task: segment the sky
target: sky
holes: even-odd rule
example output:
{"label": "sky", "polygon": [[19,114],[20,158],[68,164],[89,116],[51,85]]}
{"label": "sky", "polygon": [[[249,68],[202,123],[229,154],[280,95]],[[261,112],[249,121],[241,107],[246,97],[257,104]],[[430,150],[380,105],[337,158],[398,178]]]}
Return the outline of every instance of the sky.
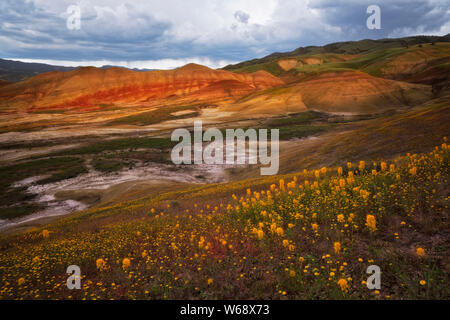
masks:
{"label": "sky", "polygon": [[[290,51],[299,47],[324,44],[341,41],[422,35],[444,35],[450,33],[450,0],[300,0],[91,0],[0,0],[0,57],[27,62],[38,62],[69,66],[91,66],[113,65],[135,68],[158,69],[170,69],[192,62],[215,68],[250,59],[262,57],[271,53]],[[380,9],[380,29],[369,29],[365,22],[371,14],[366,11],[370,5],[378,5]]]}

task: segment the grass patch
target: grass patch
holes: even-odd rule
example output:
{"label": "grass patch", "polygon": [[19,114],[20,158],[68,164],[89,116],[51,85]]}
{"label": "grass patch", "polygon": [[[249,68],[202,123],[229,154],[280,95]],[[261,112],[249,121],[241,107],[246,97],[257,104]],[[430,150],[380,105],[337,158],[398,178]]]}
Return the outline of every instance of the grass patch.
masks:
{"label": "grass patch", "polygon": [[40,208],[26,203],[35,197],[26,192],[26,187],[11,187],[13,183],[27,178],[44,174],[49,176],[36,182],[42,184],[59,181],[75,177],[82,173],[86,172],[83,159],[72,157],[61,157],[57,158],[52,158],[30,161],[10,166],[0,168],[0,218],[12,218],[31,213]]}
{"label": "grass patch", "polygon": [[280,129],[279,136],[281,140],[288,140],[294,138],[303,138],[323,132],[330,126],[324,126],[326,125],[321,126],[315,125],[294,125],[296,126],[281,127]]}
{"label": "grass patch", "polygon": [[73,178],[81,174],[86,173],[88,172],[86,168],[80,163],[84,162],[80,159],[79,163],[63,168],[54,173],[49,177],[38,181],[38,183],[43,184],[51,183],[64,180]]}
{"label": "grass patch", "polygon": [[14,182],[19,181],[28,177],[36,176],[44,174],[51,174],[50,177],[38,182],[44,183],[44,181],[57,181],[73,177],[76,174],[85,170],[83,159],[72,157],[51,157],[53,158],[42,159],[26,162],[10,166],[0,168],[0,185],[4,188],[9,186]]}
{"label": "grass patch", "polygon": [[30,204],[30,205],[19,206],[5,207],[0,208],[0,218],[3,219],[11,219],[18,218],[24,216],[29,215],[41,209],[42,209],[42,207]]}
{"label": "grass patch", "polygon": [[281,140],[288,140],[294,138],[303,138],[323,132],[333,125],[327,123],[328,116],[325,114],[313,111],[308,111],[293,115],[288,117],[269,120],[265,125],[270,128],[280,128],[279,136]]}
{"label": "grass patch", "polygon": [[241,73],[252,73],[263,70],[268,72],[276,76],[279,76],[286,72],[280,67],[276,61],[272,61],[267,63],[255,64],[251,65],[242,67],[240,68],[231,70],[231,71]]}
{"label": "grass patch", "polygon": [[129,149],[133,150],[142,148],[145,149],[162,149],[169,148],[175,145],[177,142],[172,142],[170,138],[149,138],[145,137],[141,138],[136,138],[123,138],[92,143],[88,145],[81,147],[68,150],[61,151],[53,155],[77,155],[98,154],[107,151],[113,151]]}
{"label": "grass patch", "polygon": [[298,114],[292,115],[288,117],[275,119],[268,122],[269,127],[285,126],[289,126],[309,123],[314,120],[325,119],[327,119],[325,115],[321,113],[313,111],[306,111],[308,112],[303,112]]}
{"label": "grass patch", "polygon": [[[327,122],[328,117],[326,114],[313,111],[308,111],[281,118],[271,119],[262,124],[259,127],[241,128],[245,131],[249,129],[279,129],[279,138],[282,140],[289,140],[293,138],[303,138],[320,133],[334,126],[334,125]],[[222,134],[225,139],[226,136],[226,129],[221,129]],[[231,126],[227,129],[233,129]]]}
{"label": "grass patch", "polygon": [[[152,111],[145,112],[116,119],[108,123],[110,125],[120,125],[129,124],[143,126],[155,124],[165,121],[184,118],[186,116],[176,116],[172,115],[172,113],[191,109],[198,110],[199,106],[188,105],[188,106],[162,107]],[[192,113],[187,116],[192,117]]]}
{"label": "grass patch", "polygon": [[126,164],[120,161],[108,159],[100,159],[96,158],[92,163],[95,170],[107,173],[118,171],[123,168]]}

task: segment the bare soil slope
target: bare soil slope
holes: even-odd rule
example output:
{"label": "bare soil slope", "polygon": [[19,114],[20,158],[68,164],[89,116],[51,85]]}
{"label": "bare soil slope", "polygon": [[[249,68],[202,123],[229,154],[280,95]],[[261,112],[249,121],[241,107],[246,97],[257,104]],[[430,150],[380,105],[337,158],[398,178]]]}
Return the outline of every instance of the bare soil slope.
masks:
{"label": "bare soil slope", "polygon": [[[7,89],[0,89],[0,101],[5,105],[28,110],[31,106],[32,110],[59,108],[81,108],[101,104],[115,103],[128,104],[146,102],[173,97],[181,97],[202,91],[204,98],[212,97],[248,94],[253,91],[265,89],[284,84],[281,80],[270,74],[263,71],[252,74],[237,74],[222,70],[215,70],[194,64],[190,64],[174,70],[141,72],[119,68],[100,69],[92,67],[86,67],[67,72],[52,72],[40,75],[24,81],[10,85]],[[208,91],[210,85],[214,89]],[[219,83],[221,88],[217,89]]]}
{"label": "bare soil slope", "polygon": [[373,77],[367,74],[360,72],[346,71],[348,72],[331,72],[309,77],[295,85],[302,97],[302,99],[308,109],[312,109],[329,112],[374,113],[382,112],[390,109],[405,106],[410,106],[422,103],[430,99],[431,95],[431,86],[412,84]]}

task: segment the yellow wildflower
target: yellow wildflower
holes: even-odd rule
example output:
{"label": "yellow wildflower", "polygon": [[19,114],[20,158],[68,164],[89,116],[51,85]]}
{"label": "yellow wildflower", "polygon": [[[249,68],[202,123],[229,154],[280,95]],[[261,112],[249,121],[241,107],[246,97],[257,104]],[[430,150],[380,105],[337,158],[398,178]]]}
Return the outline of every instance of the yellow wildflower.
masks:
{"label": "yellow wildflower", "polygon": [[279,183],[280,187],[281,192],[282,191],[285,191],[285,183],[284,179],[280,179]]}
{"label": "yellow wildflower", "polygon": [[341,246],[340,242],[334,242],[334,252],[337,254],[339,254],[341,250]]}
{"label": "yellow wildflower", "polygon": [[337,282],[340,287],[340,288],[343,292],[347,292],[348,290],[348,283],[346,279],[341,278],[341,279],[337,280],[339,281]]}
{"label": "yellow wildflower", "polygon": [[283,236],[284,232],[284,230],[280,227],[279,226],[276,230],[277,235],[279,236]]}
{"label": "yellow wildflower", "polygon": [[359,170],[364,170],[365,168],[365,161],[360,161],[359,166],[358,165]]}
{"label": "yellow wildflower", "polygon": [[126,258],[124,258],[122,262],[122,268],[124,269],[128,268],[131,264],[130,259]]}
{"label": "yellow wildflower", "polygon": [[97,269],[102,270],[105,268],[106,264],[105,260],[104,260],[101,258],[100,258],[96,260],[96,265]]}
{"label": "yellow wildflower", "polygon": [[49,238],[49,231],[45,229],[45,230],[42,231],[42,234],[43,238]]}
{"label": "yellow wildflower", "polygon": [[264,234],[263,230],[258,230],[257,232],[257,236],[259,240],[263,239],[264,235]]}
{"label": "yellow wildflower", "polygon": [[425,250],[423,248],[419,247],[416,249],[416,253],[418,257],[422,257],[425,256]]}
{"label": "yellow wildflower", "polygon": [[370,230],[370,231],[374,232],[376,229],[376,220],[375,216],[371,215],[367,215],[366,218],[366,225]]}

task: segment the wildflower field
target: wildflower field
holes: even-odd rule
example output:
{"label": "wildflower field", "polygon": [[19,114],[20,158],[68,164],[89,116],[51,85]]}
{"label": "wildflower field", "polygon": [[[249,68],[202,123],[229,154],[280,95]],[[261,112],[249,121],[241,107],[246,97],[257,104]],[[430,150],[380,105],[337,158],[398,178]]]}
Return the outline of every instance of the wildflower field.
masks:
{"label": "wildflower field", "polygon": [[[20,234],[6,235],[0,239],[0,299],[449,299],[449,226],[448,222],[449,196],[449,151],[445,138],[443,144],[429,153],[405,155],[392,161],[348,163],[341,167],[304,171],[296,174],[213,186],[197,190],[176,193],[178,199],[158,197],[112,207],[87,211],[45,227]],[[81,290],[69,290],[66,285],[67,277],[66,270],[69,265],[78,265],[81,270]],[[368,290],[366,283],[368,276],[366,270],[372,264],[381,268],[381,290]]]}

